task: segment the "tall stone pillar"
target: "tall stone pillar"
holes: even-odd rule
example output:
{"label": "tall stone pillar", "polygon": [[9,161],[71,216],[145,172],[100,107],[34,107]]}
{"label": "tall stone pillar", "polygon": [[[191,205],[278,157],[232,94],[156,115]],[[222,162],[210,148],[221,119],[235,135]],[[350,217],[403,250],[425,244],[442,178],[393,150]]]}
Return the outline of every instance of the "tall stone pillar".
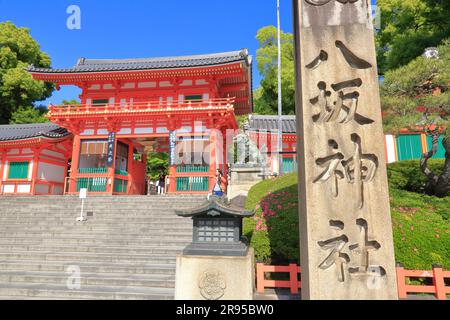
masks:
{"label": "tall stone pillar", "polygon": [[294,15],[296,54],[298,146],[300,183],[299,189],[302,283],[302,299],[397,299],[396,276],[387,177],[376,59],[370,0],[294,0]]}

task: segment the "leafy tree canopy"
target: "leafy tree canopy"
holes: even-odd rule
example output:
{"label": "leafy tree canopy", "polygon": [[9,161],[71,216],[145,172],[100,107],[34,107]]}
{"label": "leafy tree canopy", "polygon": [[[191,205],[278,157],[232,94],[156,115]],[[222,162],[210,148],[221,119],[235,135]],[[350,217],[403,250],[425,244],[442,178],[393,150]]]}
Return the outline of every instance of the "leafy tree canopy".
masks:
{"label": "leafy tree canopy", "polygon": [[27,28],[20,28],[9,22],[1,22],[0,27],[0,124],[4,124],[9,123],[14,112],[21,110],[20,114],[33,112],[31,107],[35,101],[40,101],[49,97],[53,91],[53,86],[52,84],[34,80],[30,74],[25,70],[30,64],[39,67],[50,67],[51,63],[50,58],[46,53],[42,52],[39,45],[31,36]]}
{"label": "leafy tree canopy", "polygon": [[[450,91],[448,87],[450,79],[450,40],[445,40],[442,45],[438,46],[439,55],[439,59],[428,58],[421,56],[415,59],[405,66],[387,72],[381,89],[382,103],[384,114],[385,130],[389,132],[394,132],[402,128],[418,126],[426,126],[432,124],[444,126],[448,126],[450,119]],[[418,110],[418,106],[423,108]]]}
{"label": "leafy tree canopy", "polygon": [[44,123],[49,121],[45,116],[48,110],[43,105],[39,107],[21,107],[14,112],[13,112],[11,117],[10,124],[23,124],[40,123]]}
{"label": "leafy tree canopy", "polygon": [[159,178],[160,174],[161,170],[162,171],[166,174],[168,174],[169,164],[169,154],[167,153],[149,153],[147,159],[147,175],[150,176],[153,181],[155,181]]}
{"label": "leafy tree canopy", "polygon": [[[257,63],[258,69],[263,77],[260,88],[256,90],[254,95],[255,105],[255,112],[261,114],[276,114],[278,111],[278,41],[277,28],[273,26],[268,26],[259,30],[256,37],[259,43],[260,47],[257,51]],[[281,32],[281,44],[282,66],[281,70],[282,82],[282,88],[283,114],[295,114],[295,84],[294,61],[294,42],[292,34]]]}
{"label": "leafy tree canopy", "polygon": [[63,100],[62,103],[64,105],[76,105],[81,103],[76,99],[71,99],[73,100]]}
{"label": "leafy tree canopy", "polygon": [[378,0],[377,4],[381,11],[381,31],[377,34],[378,62],[381,75],[388,70],[393,69],[407,64],[415,58],[423,54],[424,48],[436,46],[444,39],[450,37],[450,1],[446,0]]}

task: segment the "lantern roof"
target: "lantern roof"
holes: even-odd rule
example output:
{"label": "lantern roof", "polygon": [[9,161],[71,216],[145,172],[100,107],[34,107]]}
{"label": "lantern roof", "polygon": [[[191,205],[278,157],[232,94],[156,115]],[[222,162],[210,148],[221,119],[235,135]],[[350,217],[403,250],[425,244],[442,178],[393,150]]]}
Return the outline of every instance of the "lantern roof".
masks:
{"label": "lantern roof", "polygon": [[207,217],[233,217],[237,218],[239,217],[243,218],[252,217],[255,213],[252,211],[246,211],[231,205],[225,197],[211,196],[207,201],[200,206],[191,210],[183,211],[176,211],[176,215],[183,217],[196,217],[200,216]]}

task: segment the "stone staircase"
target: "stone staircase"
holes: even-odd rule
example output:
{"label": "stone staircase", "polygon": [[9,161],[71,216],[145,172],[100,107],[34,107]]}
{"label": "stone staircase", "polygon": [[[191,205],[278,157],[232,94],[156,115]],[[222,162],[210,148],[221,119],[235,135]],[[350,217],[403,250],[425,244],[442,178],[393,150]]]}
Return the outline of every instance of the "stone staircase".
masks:
{"label": "stone staircase", "polygon": [[[86,211],[92,213],[87,222],[76,222],[80,214],[81,203],[77,197],[52,197],[0,197],[0,299],[143,299],[150,300],[174,298],[176,256],[192,239],[192,220],[175,216],[174,209],[188,209],[198,206],[204,201],[206,197],[192,196],[133,197],[90,197],[86,202]],[[75,272],[80,271],[80,277],[76,279]]]}

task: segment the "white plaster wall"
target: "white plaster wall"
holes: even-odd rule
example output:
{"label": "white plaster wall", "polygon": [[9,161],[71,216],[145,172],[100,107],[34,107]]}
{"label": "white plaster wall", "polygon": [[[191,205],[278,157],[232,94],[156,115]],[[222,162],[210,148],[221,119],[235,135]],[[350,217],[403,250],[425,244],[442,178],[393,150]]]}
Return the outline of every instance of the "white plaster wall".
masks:
{"label": "white plaster wall", "polygon": [[165,127],[160,127],[158,128],[157,129],[157,133],[167,133],[169,132],[167,128]]}
{"label": "white plaster wall", "polygon": [[54,186],[53,191],[53,195],[62,195],[63,193],[63,188],[59,186]]}
{"label": "white plaster wall", "polygon": [[156,82],[142,82],[138,83],[138,88],[156,88],[157,84]]}
{"label": "white plaster wall", "polygon": [[46,185],[38,184],[34,187],[37,189],[35,189],[37,194],[48,194],[49,192],[49,185]]}
{"label": "white plaster wall", "polygon": [[25,185],[18,185],[17,188],[17,193],[22,193],[22,194],[26,193],[30,193],[31,189],[31,185],[27,185],[23,184]]}
{"label": "white plaster wall", "polygon": [[396,162],[395,144],[394,139],[396,138],[392,135],[386,135],[385,138],[387,155],[387,159],[388,163],[391,163]]}
{"label": "white plaster wall", "polygon": [[190,126],[185,126],[181,127],[181,128],[177,130],[177,133],[191,133],[192,131],[192,127]]}
{"label": "white plaster wall", "polygon": [[182,86],[192,86],[193,84],[193,80],[185,80],[179,85]]}
{"label": "white plaster wall", "polygon": [[150,134],[154,132],[153,128],[136,128],[135,130],[135,134],[143,134],[150,133]]}
{"label": "white plaster wall", "polygon": [[6,181],[8,172],[9,164],[9,162],[7,161],[5,161],[4,171],[3,174],[2,181]]}
{"label": "white plaster wall", "polygon": [[172,87],[173,85],[168,81],[162,81],[159,83],[160,87]]}
{"label": "white plaster wall", "polygon": [[85,130],[79,135],[86,136],[94,135],[94,130],[92,129],[88,129],[86,130]]}
{"label": "white plaster wall", "polygon": [[135,87],[135,83],[133,82],[129,82],[131,83],[126,83],[121,87],[124,89],[134,89]]}
{"label": "white plaster wall", "polygon": [[119,134],[130,134],[132,133],[132,129],[130,128],[125,128],[121,129],[118,133]]}
{"label": "white plaster wall", "polygon": [[196,85],[206,85],[210,83],[204,79],[199,79],[201,80],[196,80]]}
{"label": "white plaster wall", "polygon": [[43,150],[41,153],[41,154],[51,156],[57,158],[63,159],[65,158],[63,154],[49,150]]}
{"label": "white plaster wall", "polygon": [[66,172],[65,171],[65,167],[47,163],[41,162],[40,161],[38,168],[38,179],[53,182],[57,182],[64,183],[65,176]]}
{"label": "white plaster wall", "polygon": [[34,165],[35,165],[34,162],[35,161],[30,161],[28,169],[28,180],[31,181],[32,181],[32,177]]}
{"label": "white plaster wall", "polygon": [[3,193],[14,193],[15,187],[14,185],[10,185],[6,184],[4,185],[3,186]]}

